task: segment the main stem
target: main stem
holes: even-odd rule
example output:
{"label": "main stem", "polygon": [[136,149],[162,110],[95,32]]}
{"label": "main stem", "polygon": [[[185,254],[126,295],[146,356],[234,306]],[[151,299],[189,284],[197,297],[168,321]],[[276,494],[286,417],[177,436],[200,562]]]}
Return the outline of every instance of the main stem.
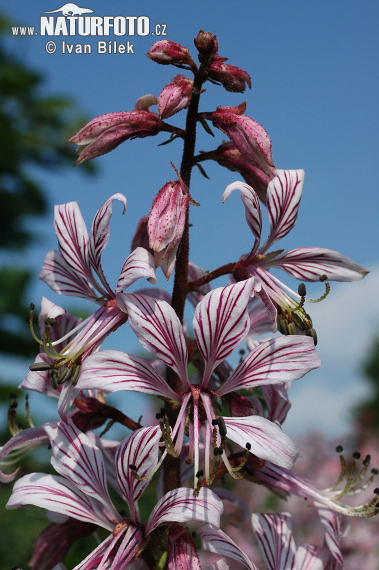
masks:
{"label": "main stem", "polygon": [[[194,84],[191,98],[187,113],[183,152],[180,173],[183,181],[189,189],[195,151],[197,119],[201,89],[203,84],[206,79],[206,69],[207,65],[202,64],[194,76]],[[172,297],[172,306],[181,322],[183,322],[184,313],[184,309],[188,286],[189,240],[189,209],[187,209],[185,226],[182,238],[179,246],[176,260],[175,275]],[[170,455],[168,455],[164,463],[164,492],[166,493],[181,486],[180,465],[180,458],[175,458]],[[167,382],[173,390],[179,393],[181,389],[181,380],[171,368],[167,368]],[[167,412],[171,425],[174,425],[177,415],[175,411],[172,407],[168,407]]]}

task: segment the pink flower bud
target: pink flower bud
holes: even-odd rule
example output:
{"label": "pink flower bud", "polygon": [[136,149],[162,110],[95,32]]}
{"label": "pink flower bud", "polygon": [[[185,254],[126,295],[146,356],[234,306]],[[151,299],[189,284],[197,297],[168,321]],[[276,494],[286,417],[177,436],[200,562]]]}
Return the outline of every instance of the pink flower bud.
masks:
{"label": "pink flower bud", "polygon": [[193,86],[193,80],[179,74],[166,86],[162,90],[159,96],[158,103],[158,112],[163,120],[188,107]]}
{"label": "pink flower bud", "polygon": [[78,144],[77,152],[79,157],[75,164],[83,163],[86,160],[94,158],[107,153],[114,149],[120,144],[130,138],[139,138],[156,135],[160,130],[162,124],[157,114],[149,111],[141,110],[135,110],[127,112],[119,112],[106,114],[98,117],[92,120],[68,140]]}
{"label": "pink flower bud", "polygon": [[213,124],[228,136],[235,144],[237,148],[248,161],[259,168],[269,176],[271,176],[274,165],[272,161],[272,151],[270,138],[264,128],[254,120],[244,114],[246,106],[244,103],[236,107],[218,107],[212,115]]}
{"label": "pink flower bud", "polygon": [[205,32],[202,30],[200,30],[197,36],[194,40],[194,43],[200,54],[203,55],[208,56],[216,53],[218,49],[218,42],[217,37],[209,32]]}
{"label": "pink flower bud", "polygon": [[187,64],[192,68],[196,69],[196,65],[192,58],[188,49],[175,42],[168,40],[160,40],[152,46],[146,55],[155,62],[163,65],[176,64]]}
{"label": "pink flower bud", "polygon": [[228,142],[221,145],[214,151],[209,153],[205,153],[207,159],[216,160],[220,165],[225,167],[232,171],[239,172],[245,180],[257,193],[260,199],[264,203],[266,203],[267,188],[270,181],[275,175],[275,169],[270,167],[271,173],[269,176],[264,172],[258,166],[248,162],[238,149],[236,147],[233,142]]}
{"label": "pink flower bud", "polygon": [[155,253],[155,261],[157,266],[161,266],[164,273],[168,280],[175,264],[176,252],[184,230],[187,209],[190,198],[187,187],[179,177],[179,180],[166,183],[160,190],[154,199],[152,208],[149,215],[148,224],[149,246]]}
{"label": "pink flower bud", "polygon": [[208,69],[208,74],[210,78],[221,83],[226,90],[232,92],[244,92],[247,84],[251,89],[251,79],[249,74],[245,71],[235,66],[223,63],[228,60],[218,55],[215,55]]}

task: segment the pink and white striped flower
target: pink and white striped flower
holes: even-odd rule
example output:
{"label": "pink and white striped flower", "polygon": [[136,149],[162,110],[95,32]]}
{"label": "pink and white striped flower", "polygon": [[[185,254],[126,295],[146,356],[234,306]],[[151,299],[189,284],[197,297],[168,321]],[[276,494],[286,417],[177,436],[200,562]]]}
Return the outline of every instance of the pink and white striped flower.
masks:
{"label": "pink and white striped flower", "polygon": [[59,294],[78,296],[95,301],[101,307],[83,322],[68,314],[60,307],[43,298],[39,323],[42,341],[38,341],[43,347],[43,351],[38,356],[22,387],[44,391],[46,387],[46,376],[53,374],[53,385],[64,384],[60,397],[60,413],[63,418],[77,393],[70,385],[76,383],[82,362],[88,355],[98,349],[107,335],[118,328],[127,318],[126,314],[117,307],[116,295],[140,278],[144,277],[152,283],[156,283],[154,261],[151,254],[143,248],[138,247],[130,254],[124,263],[114,292],[105,277],[101,265],[101,255],[109,240],[112,205],[115,199],[121,201],[125,212],[126,200],[122,194],[114,194],[104,203],[95,216],[90,234],[88,232],[77,202],[72,202],[55,207],[54,221],[59,250],[51,250],[47,254],[39,277]]}
{"label": "pink and white striped flower", "polygon": [[303,308],[304,301],[301,302],[301,296],[295,293],[269,272],[271,268],[281,268],[293,277],[302,281],[353,281],[361,279],[369,272],[350,259],[335,251],[323,248],[313,247],[299,248],[283,253],[283,249],[267,252],[271,246],[290,232],[296,223],[304,180],[304,170],[276,170],[276,176],[268,183],[267,196],[267,207],[270,225],[270,233],[265,243],[261,245],[262,216],[258,194],[253,188],[244,182],[235,182],[227,186],[222,197],[224,203],[233,191],[239,188],[245,208],[246,220],[255,238],[254,246],[249,254],[242,259],[241,263],[251,275],[259,277],[265,290],[281,311],[278,321],[279,327],[286,334],[298,334],[299,329],[309,331],[312,327],[311,321]]}
{"label": "pink and white striped flower", "polygon": [[[187,372],[188,353],[183,328],[175,312],[168,303],[145,296],[133,294],[119,294],[118,304],[128,312],[130,324],[143,347],[177,373],[183,386],[183,392],[177,395],[145,359],[114,350],[107,350],[92,355],[84,362],[78,386],[82,389],[100,389],[110,391],[127,390],[151,393],[177,402],[179,408],[177,420],[172,432],[167,428],[164,408],[159,417],[166,449],[160,461],[168,453],[179,457],[187,428],[189,437],[189,460],[193,462],[195,475],[200,472],[200,437],[204,442],[204,466],[206,480],[210,483],[221,458],[232,476],[239,478],[226,456],[225,447],[226,437],[259,457],[287,467],[291,467],[297,456],[296,447],[287,435],[276,425],[265,418],[254,415],[243,417],[219,417],[217,410],[217,400],[233,391],[295,380],[320,365],[312,340],[304,337],[278,338],[264,342],[247,356],[223,385],[219,385],[213,375],[214,371],[246,336],[250,327],[250,319],[246,309],[249,300],[261,287],[257,279],[253,278],[227,287],[216,289],[207,294],[197,306],[193,322],[194,331],[198,347],[204,359],[202,379],[195,375],[195,382],[190,382]],[[213,458],[216,464],[211,467]]]}
{"label": "pink and white striped flower", "polygon": [[223,508],[221,500],[211,491],[205,488],[201,490],[198,497],[194,497],[190,488],[178,488],[166,494],[158,501],[145,526],[141,521],[137,503],[149,481],[136,480],[130,467],[131,464],[144,476],[158,460],[158,444],[161,434],[158,426],[139,429],[124,440],[117,449],[115,460],[115,467],[117,482],[116,490],[127,503],[129,511],[127,519],[119,513],[110,498],[108,489],[105,462],[101,451],[88,436],[79,431],[72,423],[65,424],[61,421],[54,425],[46,425],[45,430],[50,440],[52,451],[52,465],[60,475],[49,475],[42,473],[29,474],[17,481],[7,505],[7,509],[14,509],[26,505],[34,505],[64,516],[69,517],[104,528],[110,532],[109,536],[74,569],[77,570],[89,570],[95,567],[99,570],[123,570],[145,543],[146,539],[159,525],[172,522],[183,523],[190,521],[205,522],[218,529]]}

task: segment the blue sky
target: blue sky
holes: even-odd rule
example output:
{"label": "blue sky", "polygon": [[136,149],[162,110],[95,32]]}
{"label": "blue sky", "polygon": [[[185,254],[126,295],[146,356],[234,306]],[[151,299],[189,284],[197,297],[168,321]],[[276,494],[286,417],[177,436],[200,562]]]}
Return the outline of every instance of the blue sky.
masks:
{"label": "blue sky", "polygon": [[[361,283],[334,285],[328,299],[312,308],[312,316],[320,337],[318,350],[324,366],[296,384],[291,390],[293,408],[285,425],[287,433],[296,434],[307,428],[318,428],[332,435],[339,435],[348,429],[346,409],[366,391],[358,368],[378,327],[379,309],[377,299],[379,284],[378,231],[379,192],[375,169],[378,145],[378,49],[377,36],[379,5],[374,1],[279,1],[205,2],[102,2],[91,0],[78,5],[92,9],[97,16],[148,16],[152,30],[156,24],[166,24],[167,38],[186,46],[195,54],[193,39],[201,29],[217,34],[220,52],[230,63],[248,71],[252,78],[252,89],[243,94],[231,94],[209,83],[200,110],[209,111],[220,105],[236,105],[246,100],[248,114],[263,125],[272,139],[274,164],[279,168],[305,168],[306,175],[298,222],[294,230],[283,241],[283,247],[322,246],[342,252],[370,270],[370,275]],[[180,168],[181,143],[158,147],[164,136],[127,142],[110,154],[98,159],[99,173],[95,180],[85,176],[77,169],[37,174],[49,192],[50,216],[40,225],[41,245],[34,248],[29,260],[37,275],[47,250],[56,246],[52,228],[52,209],[55,204],[77,199],[89,226],[97,209],[114,192],[123,192],[128,200],[127,213],[121,217],[121,207],[115,206],[109,246],[104,255],[104,267],[110,282],[115,283],[121,266],[130,249],[130,241],[140,216],[148,213],[154,195],[173,175],[170,161]],[[46,88],[49,92],[68,94],[89,117],[133,108],[136,99],[147,92],[158,96],[160,91],[178,72],[174,67],[157,65],[144,56],[157,37],[131,37],[135,54],[97,54],[97,41],[113,39],[126,42],[123,38],[92,38],[92,54],[61,54],[62,41],[72,44],[88,43],[88,39],[79,37],[14,37],[9,41],[12,49],[46,76]],[[220,202],[225,186],[239,177],[215,164],[205,165],[210,181],[194,172],[190,194],[202,205],[191,212],[194,225],[190,259],[207,270],[233,260],[252,247],[252,236],[245,222],[242,204],[236,193],[224,206]],[[13,0],[6,9],[14,24],[38,27],[41,12],[60,8],[59,2]],[[57,298],[43,283],[36,282],[31,292],[34,302],[44,295],[64,306],[72,305],[72,299]],[[197,150],[214,149],[223,139],[222,133],[215,133],[215,139],[200,132]],[[139,350],[136,340],[128,336],[115,339],[117,347],[131,352]],[[54,54],[47,54],[45,44],[53,38],[58,48]],[[320,285],[308,288],[313,297],[321,296]],[[182,126],[184,117],[177,115],[171,122]],[[16,378],[23,374],[19,367],[14,367]],[[167,286],[161,276],[159,284]]]}

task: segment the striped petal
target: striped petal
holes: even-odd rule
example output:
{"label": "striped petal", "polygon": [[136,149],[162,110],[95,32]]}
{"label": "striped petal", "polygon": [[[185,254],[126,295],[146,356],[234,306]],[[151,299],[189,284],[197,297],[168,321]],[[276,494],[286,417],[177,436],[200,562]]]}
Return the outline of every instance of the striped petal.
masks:
{"label": "striped petal", "polygon": [[213,528],[207,524],[200,527],[197,532],[200,537],[202,544],[202,548],[211,552],[224,556],[226,556],[235,560],[242,564],[250,570],[257,570],[257,568],[254,564],[229,536],[222,531]]}
{"label": "striped petal", "polygon": [[291,469],[299,453],[294,443],[277,425],[262,417],[258,416],[247,416],[243,417],[224,417],[225,424],[227,429],[227,437],[245,449],[247,443],[251,444],[250,451],[259,458],[264,459],[280,466]]}
{"label": "striped petal", "polygon": [[198,521],[208,523],[219,529],[220,521],[220,517],[223,511],[223,504],[216,494],[206,487],[202,487],[197,497],[193,497],[193,489],[187,488],[179,488],[169,492],[164,495],[157,504],[150,515],[145,534],[147,535],[153,531],[159,524],[166,522],[181,522]]}
{"label": "striped petal", "polygon": [[274,338],[267,341],[263,341],[245,357],[225,383],[218,391],[219,396],[240,389],[250,389],[262,385],[274,384],[293,381],[302,377],[310,371],[320,366],[321,362],[315,350],[313,338],[292,334],[291,336]]}
{"label": "striped petal", "polygon": [[252,516],[252,524],[258,543],[259,548],[267,570],[296,570],[296,546],[292,534],[291,516],[285,513],[277,514],[253,514]]}
{"label": "striped petal", "polygon": [[[23,454],[31,452],[34,448],[48,444],[48,439],[43,428],[36,428],[32,427],[21,431],[12,437],[5,445],[0,448],[0,465],[3,467],[7,465],[7,461],[5,458],[13,451],[21,452],[23,449]],[[15,472],[10,474],[5,474],[0,470],[0,482],[7,483],[13,480],[16,476],[20,468],[17,468]],[[12,458],[8,458],[9,464]]]}
{"label": "striped petal", "polygon": [[123,265],[119,279],[116,288],[116,293],[123,291],[140,278],[146,278],[151,283],[156,283],[155,268],[154,257],[144,247],[137,247],[128,257]]}
{"label": "striped petal", "polygon": [[116,467],[118,484],[129,506],[131,520],[136,524],[140,522],[138,511],[137,502],[144,490],[151,480],[150,477],[143,481],[137,479],[134,475],[134,471],[130,469],[130,465],[135,466],[135,471],[140,477],[144,477],[153,471],[158,462],[159,442],[163,433],[158,425],[137,430],[124,440],[120,445],[116,454]]}
{"label": "striped petal", "polygon": [[227,186],[222,197],[222,201],[225,202],[229,197],[232,191],[238,189],[241,191],[241,198],[245,207],[245,216],[248,224],[256,239],[253,252],[255,251],[259,244],[261,237],[262,223],[262,219],[260,203],[258,195],[254,189],[246,183],[238,181]]}
{"label": "striped petal", "polygon": [[317,509],[321,524],[323,525],[325,533],[325,543],[335,560],[343,567],[343,558],[341,550],[340,541],[347,533],[349,526],[348,518],[330,509],[319,503],[315,502],[315,505]]}
{"label": "striped petal", "polygon": [[76,273],[66,262],[60,253],[55,250],[50,250],[46,256],[40,273],[38,278],[45,282],[48,286],[58,294],[74,296],[93,299],[97,298],[98,294],[93,285],[88,280],[88,278],[83,276],[80,272]]}
{"label": "striped petal", "polygon": [[206,386],[215,367],[223,361],[246,336],[250,327],[250,319],[246,308],[253,291],[260,288],[259,280],[252,278],[230,286],[218,288],[210,292],[197,306],[193,322],[193,326],[198,346],[205,360],[205,368],[202,387]]}
{"label": "striped petal", "polygon": [[110,221],[112,214],[112,206],[115,199],[119,200],[123,205],[123,215],[126,210],[126,199],[121,193],[116,193],[107,200],[104,203],[97,212],[94,218],[88,244],[88,254],[89,262],[97,274],[105,289],[108,293],[112,293],[107,281],[104,276],[101,264],[101,255],[109,240],[110,230]]}
{"label": "striped petal", "polygon": [[33,505],[53,512],[58,513],[100,526],[112,531],[114,526],[94,505],[91,499],[77,489],[76,485],[59,476],[49,475],[42,473],[33,473],[25,476],[20,479],[15,483],[12,494],[6,506],[9,509],[14,509],[26,505]]}
{"label": "striped petal", "polygon": [[79,380],[76,387],[81,390],[86,389],[96,389],[111,392],[123,390],[142,392],[162,396],[179,401],[179,397],[168,385],[165,381],[154,369],[146,358],[139,357],[115,350],[105,350],[91,355],[84,360]]}
{"label": "striped petal", "polygon": [[318,281],[322,275],[326,275],[329,281],[354,281],[359,280],[366,276],[369,272],[349,258],[333,250],[315,247],[308,248],[298,248],[282,254],[262,265],[268,267],[277,267],[284,270],[297,279],[304,281]]}
{"label": "striped petal", "polygon": [[164,301],[160,301],[148,296],[133,294],[118,294],[117,298],[118,306],[128,314],[131,326],[142,346],[148,351],[156,356],[177,373],[186,387],[189,387],[187,372],[187,348],[182,326],[175,312],[169,304]]}
{"label": "striped petal", "polygon": [[317,546],[312,544],[304,543],[299,546],[297,551],[297,555],[296,559],[297,563],[296,570],[324,570],[327,566],[330,556],[329,552],[326,548]]}
{"label": "striped petal", "polygon": [[274,242],[280,239],[289,233],[296,223],[299,205],[302,193],[305,172],[302,170],[276,170],[276,176],[269,182],[267,193],[267,207],[270,223],[270,233],[267,241],[260,251],[262,253]]}
{"label": "striped petal", "polygon": [[56,471],[74,484],[81,491],[85,494],[98,500],[105,506],[113,518],[120,521],[120,518],[112,503],[108,492],[106,474],[102,453],[91,440],[71,423],[67,424],[60,420],[57,424],[46,424],[44,428],[50,440],[53,454],[51,462]]}

